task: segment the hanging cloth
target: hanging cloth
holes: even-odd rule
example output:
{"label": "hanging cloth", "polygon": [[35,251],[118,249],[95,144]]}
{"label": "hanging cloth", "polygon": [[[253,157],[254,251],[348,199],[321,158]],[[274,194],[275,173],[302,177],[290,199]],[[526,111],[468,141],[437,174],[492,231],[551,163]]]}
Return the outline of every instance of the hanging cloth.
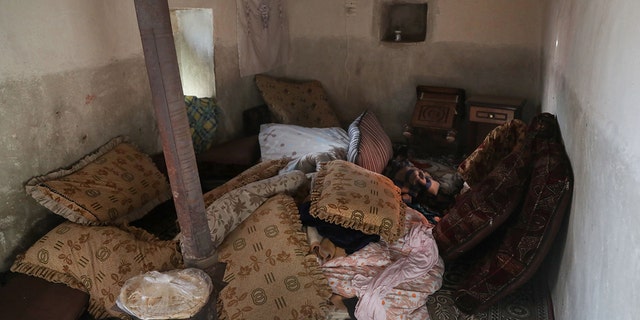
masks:
{"label": "hanging cloth", "polygon": [[237,0],[238,26],[237,36],[238,40],[239,66],[241,77],[265,72],[282,65],[288,61],[289,49],[289,34],[287,17],[283,0]]}

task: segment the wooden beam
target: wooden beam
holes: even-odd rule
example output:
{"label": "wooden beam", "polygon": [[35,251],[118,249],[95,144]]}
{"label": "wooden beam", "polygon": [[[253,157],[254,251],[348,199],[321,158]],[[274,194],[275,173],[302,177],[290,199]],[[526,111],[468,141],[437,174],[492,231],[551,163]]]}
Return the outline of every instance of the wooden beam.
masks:
{"label": "wooden beam", "polygon": [[187,266],[205,269],[212,266],[216,259],[205,212],[203,197],[183,95],[167,0],[135,0],[135,6],[155,112],[161,138],[168,173],[182,236],[181,245],[184,259]]}

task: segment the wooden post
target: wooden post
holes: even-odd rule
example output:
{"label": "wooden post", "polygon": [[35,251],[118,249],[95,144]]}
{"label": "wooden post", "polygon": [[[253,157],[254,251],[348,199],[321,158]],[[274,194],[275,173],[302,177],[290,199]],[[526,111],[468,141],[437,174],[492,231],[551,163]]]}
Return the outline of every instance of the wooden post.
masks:
{"label": "wooden post", "polygon": [[182,236],[181,245],[186,266],[207,269],[215,264],[214,248],[206,218],[203,198],[182,89],[170,19],[169,9],[167,0],[135,0],[135,6],[155,112],[160,133],[168,173]]}

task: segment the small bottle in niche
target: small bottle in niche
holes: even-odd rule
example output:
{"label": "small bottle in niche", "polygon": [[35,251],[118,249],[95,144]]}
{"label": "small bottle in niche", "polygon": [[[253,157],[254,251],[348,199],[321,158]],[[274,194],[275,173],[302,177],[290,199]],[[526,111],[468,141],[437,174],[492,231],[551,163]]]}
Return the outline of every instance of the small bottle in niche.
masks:
{"label": "small bottle in niche", "polygon": [[398,29],[397,28],[394,32],[395,36],[394,37],[394,41],[401,41],[402,39],[402,31]]}

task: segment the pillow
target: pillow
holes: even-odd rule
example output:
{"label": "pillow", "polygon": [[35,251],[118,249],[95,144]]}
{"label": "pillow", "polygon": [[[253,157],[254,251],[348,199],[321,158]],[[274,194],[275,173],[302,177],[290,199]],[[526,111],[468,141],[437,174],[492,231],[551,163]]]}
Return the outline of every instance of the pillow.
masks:
{"label": "pillow", "polygon": [[481,144],[458,166],[458,170],[464,181],[472,187],[483,179],[493,170],[500,160],[512,152],[519,150],[523,146],[527,130],[527,126],[522,120],[514,119],[495,128],[486,136]]}
{"label": "pillow", "polygon": [[59,225],[41,238],[23,254],[19,255],[12,266],[11,271],[36,276],[55,283],[64,283],[70,287],[88,292],[90,296],[88,312],[96,318],[104,318],[110,315],[123,316],[122,312],[116,307],[116,300],[125,281],[134,276],[152,270],[163,271],[181,267],[182,258],[176,241],[160,241],[146,231],[132,227],[122,229],[112,226],[86,226],[66,221]]}
{"label": "pillow", "polygon": [[[520,211],[517,216],[505,223],[505,232],[497,241],[496,249],[482,256],[477,264],[468,271],[469,276],[462,284],[454,296],[456,304],[463,312],[474,313],[478,310],[484,310],[516,290],[530,279],[538,269],[549,251],[565,214],[569,209],[571,201],[573,180],[570,162],[562,144],[557,123],[554,117],[546,112],[535,117],[532,123],[543,123],[543,134],[538,134],[533,146],[533,166],[532,177]],[[555,132],[548,137],[548,132]]]}
{"label": "pillow", "polygon": [[324,128],[311,128],[294,125],[278,124],[262,124],[259,135],[259,142],[261,153],[262,161],[285,158],[298,158],[306,154],[316,152],[338,152],[341,148],[345,153],[349,144],[349,138],[346,131],[340,127]]}
{"label": "pillow", "polygon": [[365,111],[353,121],[348,128],[349,142],[347,154],[347,160],[369,170],[378,173],[382,173],[388,162],[393,156],[393,147],[390,139],[383,129],[375,115],[370,111]]}
{"label": "pillow", "polygon": [[530,151],[528,146],[519,151],[515,151],[504,158],[488,176],[470,190],[460,195],[452,207],[433,229],[433,234],[438,244],[440,255],[447,261],[453,260],[478,244],[500,226],[517,209],[521,202],[531,170]]}
{"label": "pillow", "polygon": [[289,161],[289,159],[279,159],[275,160],[263,161],[247,169],[222,185],[215,188],[203,195],[205,204],[208,207],[216,200],[231,190],[244,186],[250,183],[275,176]]}
{"label": "pillow", "polygon": [[309,244],[300,222],[296,205],[293,199],[288,195],[280,194],[270,198],[228,236],[218,250],[219,261],[226,262],[224,281],[228,283],[219,294],[224,310],[231,319],[325,319],[331,291],[314,254],[309,254]]}
{"label": "pillow", "polygon": [[327,95],[321,83],[315,80],[311,81],[299,82],[291,80],[280,79],[265,75],[255,75],[255,82],[264,100],[268,106],[276,122],[297,125],[305,127],[340,127],[341,125],[335,112],[328,102]]}
{"label": "pillow", "polygon": [[219,246],[226,236],[251,214],[270,197],[278,193],[285,192],[293,192],[307,181],[305,174],[300,171],[292,171],[285,174],[254,182],[233,190],[223,195],[206,208],[207,219],[212,239],[214,246]]}
{"label": "pillow", "polygon": [[220,112],[216,102],[215,98],[205,97],[207,98],[199,98],[195,96],[185,96],[184,99],[186,106],[187,113],[193,145],[194,152],[197,154],[201,153],[209,149],[213,144],[218,125],[218,116]]}
{"label": "pillow", "polygon": [[388,242],[393,242],[403,235],[404,230],[403,226],[405,206],[401,198],[400,189],[387,177],[365,169],[347,161],[339,160],[334,160],[323,165],[317,175],[312,188],[310,214],[314,217],[348,228],[359,230],[367,234],[378,234]]}
{"label": "pillow", "polygon": [[170,188],[165,176],[159,171],[149,156],[141,152],[124,137],[117,137],[101,147],[95,152],[86,156],[69,169],[60,169],[43,176],[33,178],[26,183],[26,192],[42,205],[57,214],[71,221],[88,225],[116,224],[135,220],[143,216],[156,206],[171,198]]}
{"label": "pillow", "polygon": [[318,171],[322,163],[327,162],[334,160],[346,160],[346,149],[336,149],[332,151],[320,152],[315,152],[306,154],[299,158],[290,161],[285,168],[281,169],[280,174],[294,170],[299,170],[305,173],[313,173]]}

